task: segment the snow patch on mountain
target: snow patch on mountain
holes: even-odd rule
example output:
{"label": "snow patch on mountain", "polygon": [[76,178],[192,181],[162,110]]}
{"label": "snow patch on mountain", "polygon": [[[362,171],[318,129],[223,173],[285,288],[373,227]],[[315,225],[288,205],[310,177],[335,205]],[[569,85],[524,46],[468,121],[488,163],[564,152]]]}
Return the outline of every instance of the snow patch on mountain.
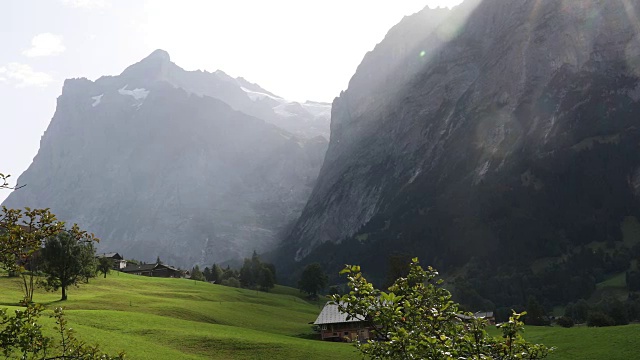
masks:
{"label": "snow patch on mountain", "polygon": [[128,90],[126,89],[128,85],[125,85],[124,87],[118,90],[119,94],[128,96],[132,96],[135,100],[141,100],[145,99],[148,95],[149,91],[143,88],[137,88],[133,90]]}
{"label": "snow patch on mountain", "polygon": [[102,94],[97,96],[91,97],[92,101],[93,99],[94,101],[91,106],[94,107],[95,107],[101,103],[101,100],[104,94]]}
{"label": "snow patch on mountain", "polygon": [[257,101],[262,100],[266,98],[269,98],[282,103],[286,103],[287,101],[285,99],[261,92],[254,91],[246,88],[245,87],[241,87],[241,88],[249,97],[252,101]]}

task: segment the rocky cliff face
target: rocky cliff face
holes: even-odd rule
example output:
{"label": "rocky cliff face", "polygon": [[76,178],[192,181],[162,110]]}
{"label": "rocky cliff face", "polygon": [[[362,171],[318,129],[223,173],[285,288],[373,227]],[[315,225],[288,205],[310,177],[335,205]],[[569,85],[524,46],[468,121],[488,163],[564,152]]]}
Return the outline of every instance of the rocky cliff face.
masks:
{"label": "rocky cliff face", "polygon": [[120,252],[128,258],[152,260],[157,256],[174,265],[187,266],[249,255],[254,250],[261,251],[275,244],[285,226],[298,216],[310,193],[322,162],[327,143],[323,137],[308,138],[294,135],[254,115],[274,114],[272,107],[264,106],[250,98],[236,79],[220,77],[217,73],[187,72],[171,62],[166,52],[156,51],[143,61],[128,68],[119,76],[103,77],[94,82],[84,79],[66,80],[55,114],[41,141],[41,147],[31,166],[18,180],[27,187],[11,194],[3,204],[12,207],[49,207],[62,220],[76,222],[102,239],[100,249]]}
{"label": "rocky cliff face", "polygon": [[298,261],[320,260],[338,266],[346,262],[385,264],[387,255],[397,251],[417,255],[444,269],[463,264],[475,256],[505,261],[559,255],[571,245],[621,240],[620,224],[625,216],[638,216],[640,83],[640,35],[639,30],[640,6],[621,0],[551,1],[468,0],[453,10],[425,10],[400,22],[374,50],[365,57],[346,90],[333,103],[330,145],[314,192],[284,246],[286,254]]}

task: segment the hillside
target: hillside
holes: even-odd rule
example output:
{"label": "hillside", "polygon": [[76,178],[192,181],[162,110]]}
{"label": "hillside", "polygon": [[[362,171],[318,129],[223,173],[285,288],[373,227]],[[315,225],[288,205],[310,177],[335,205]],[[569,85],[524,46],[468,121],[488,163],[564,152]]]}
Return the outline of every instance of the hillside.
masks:
{"label": "hillside", "polygon": [[[468,296],[474,307],[507,307],[525,303],[530,294],[552,304],[588,297],[602,277],[627,270],[632,257],[640,255],[640,237],[624,239],[624,219],[640,219],[640,158],[639,153],[640,75],[637,59],[640,49],[637,21],[640,7],[622,0],[548,1],[469,0],[451,10],[426,10],[402,20],[363,60],[346,89],[333,103],[330,145],[312,195],[279,254],[289,261],[287,273],[317,260],[333,273],[345,263],[358,263],[371,269],[370,278],[383,281],[391,254],[417,256],[445,273],[468,274],[467,285],[481,296]],[[549,257],[555,260],[537,274],[532,269],[534,264]],[[594,243],[620,251],[611,254],[588,247]]]}
{"label": "hillside", "polygon": [[[105,278],[93,278],[89,284],[69,290],[69,300],[63,303],[58,302],[59,294],[40,291],[36,293],[34,300],[45,304],[48,309],[59,306],[65,306],[71,326],[77,330],[80,338],[90,343],[98,342],[109,352],[125,351],[130,359],[140,360],[183,359],[322,359],[331,354],[341,359],[357,359],[355,349],[347,344],[323,342],[309,339],[312,335],[310,321],[314,321],[320,311],[318,305],[308,303],[297,296],[297,290],[277,286],[271,294],[227,287],[182,279],[161,279],[114,273]],[[0,308],[12,305],[21,295],[18,280],[0,276]]]}

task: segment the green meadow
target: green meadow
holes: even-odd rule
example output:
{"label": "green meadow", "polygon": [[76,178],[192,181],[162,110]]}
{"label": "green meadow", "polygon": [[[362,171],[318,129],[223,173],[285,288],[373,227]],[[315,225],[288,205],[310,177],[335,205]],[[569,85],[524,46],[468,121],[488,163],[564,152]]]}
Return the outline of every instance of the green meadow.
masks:
{"label": "green meadow", "polygon": [[[104,350],[114,353],[124,350],[130,359],[322,359],[331,354],[340,359],[355,359],[359,357],[352,345],[314,340],[310,322],[316,319],[321,305],[310,303],[298,297],[297,290],[278,286],[270,294],[181,279],[152,278],[113,273],[106,278],[96,278],[78,288],[69,288],[69,300],[59,303],[60,294],[36,291],[34,301],[45,304],[48,309],[64,306],[70,325],[77,330],[78,337],[89,343],[99,343]],[[18,280],[0,276],[0,307],[11,307],[22,297]],[[46,323],[53,327],[54,322],[45,315]]]}
{"label": "green meadow", "polygon": [[[65,306],[68,320],[81,339],[89,343],[100,343],[103,349],[113,353],[124,350],[130,359],[306,359],[360,359],[359,355],[350,344],[315,341],[309,322],[315,320],[321,305],[317,303],[310,303],[299,297],[297,290],[278,285],[270,294],[181,279],[152,278],[113,273],[106,278],[96,278],[78,288],[70,288],[68,302],[58,302],[60,294],[37,291],[33,300],[45,304],[48,310],[58,306]],[[579,326],[569,329],[557,327],[526,327],[525,338],[558,348],[550,360],[597,359],[634,359],[640,346],[640,324],[607,328],[590,328]],[[21,294],[18,280],[0,275],[0,307],[13,308]],[[47,317],[49,310],[43,318],[48,329],[53,328],[53,321]],[[494,327],[490,332],[499,335]]]}

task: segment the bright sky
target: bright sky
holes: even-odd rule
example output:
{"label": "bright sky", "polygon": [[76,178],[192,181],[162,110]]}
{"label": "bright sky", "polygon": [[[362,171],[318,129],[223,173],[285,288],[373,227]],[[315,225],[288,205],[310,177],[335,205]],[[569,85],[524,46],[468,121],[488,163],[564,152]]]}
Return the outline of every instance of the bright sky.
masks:
{"label": "bright sky", "polygon": [[[317,2],[294,0],[235,0],[231,1],[187,0],[5,0],[0,7],[0,105],[0,172],[13,174],[14,181],[29,166],[39,147],[39,141],[54,114],[56,101],[65,78],[84,77],[94,80],[100,76],[118,74],[127,66],[140,60],[157,48],[167,50],[175,63],[188,70],[222,70],[233,76],[241,76],[285,98],[296,100],[332,101],[346,86],[365,53],[381,41],[388,30],[405,16],[416,12],[427,6],[434,7],[455,6],[463,0],[326,0]],[[0,202],[9,194],[4,190],[0,195]]]}

